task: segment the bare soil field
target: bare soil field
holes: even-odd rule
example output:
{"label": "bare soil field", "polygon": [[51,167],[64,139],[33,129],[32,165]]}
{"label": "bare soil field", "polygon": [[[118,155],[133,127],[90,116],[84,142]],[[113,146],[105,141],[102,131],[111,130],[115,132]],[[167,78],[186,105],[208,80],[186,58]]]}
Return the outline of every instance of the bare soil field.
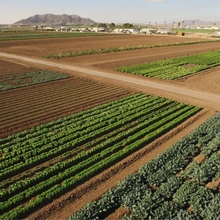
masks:
{"label": "bare soil field", "polygon": [[[160,88],[148,88],[144,86],[127,83],[121,81],[83,73],[63,69],[62,71],[71,74],[73,78],[7,91],[0,92],[1,107],[0,110],[0,137],[5,137],[10,134],[77,112],[123,97],[130,94],[135,91],[142,91],[150,94],[163,96],[188,103],[204,107],[205,109],[200,113],[187,121],[140,151],[132,155],[119,163],[93,178],[83,185],[55,200],[50,204],[29,216],[28,219],[64,219],[76,211],[83,207],[86,203],[98,198],[105,192],[116,185],[118,181],[122,180],[128,175],[135,172],[140,167],[152,159],[213,115],[219,109],[219,105],[212,104],[187,96],[181,96],[174,93],[161,91]],[[200,41],[202,38],[193,38],[173,36],[119,35],[121,36],[105,36],[69,39],[49,39],[0,42],[0,52],[5,52],[30,57],[41,58],[47,53],[59,53],[65,51],[78,51],[87,49],[104,48],[145,44],[160,44],[195,41]],[[220,43],[204,43],[192,45],[163,47],[96,55],[90,55],[78,57],[61,59],[51,61],[61,64],[66,64],[78,67],[85,67],[92,70],[96,70],[121,76],[128,76],[128,74],[119,73],[115,69],[128,65],[133,65],[168,58],[220,49]],[[179,80],[167,82],[155,79],[149,79],[150,82],[158,82],[165,85],[173,84],[182,88],[188,88],[197,91],[204,91],[208,94],[213,93],[220,95],[220,75],[219,68],[206,72],[183,78]],[[31,69],[45,68],[44,64],[38,64],[10,59],[9,63],[3,57],[0,61],[0,74],[22,73]],[[144,79],[141,77],[131,75],[132,79]],[[57,67],[47,67],[47,69],[53,69],[62,70]]]}
{"label": "bare soil field", "polygon": [[69,58],[57,59],[48,59],[61,63],[65,63],[83,66],[93,66],[97,68],[104,69],[110,69],[115,70],[118,68],[123,67],[129,65],[135,65],[153,61],[157,61],[163,59],[171,58],[189,55],[216,50],[220,50],[220,42],[213,42],[211,43],[205,43],[189,45],[171,46],[158,47],[154,48],[150,48],[135,50],[124,51],[111,53],[102,54],[88,55]]}
{"label": "bare soil field", "polygon": [[0,112],[0,137],[4,137],[10,134],[15,133],[34,126],[44,123],[93,107],[122,97],[131,94],[131,91],[112,85],[107,85],[89,80],[81,79],[74,77],[69,79],[60,80],[53,82],[41,84],[34,86],[30,86],[18,89],[13,89],[9,91],[4,91],[0,92],[1,105]]}
{"label": "bare soil field", "polygon": [[9,75],[19,73],[33,72],[38,70],[40,70],[34,67],[29,66],[31,65],[19,63],[19,61],[15,62],[17,61],[11,61],[3,59],[0,59],[0,76]]}
{"label": "bare soil field", "polygon": [[177,80],[176,82],[191,88],[193,88],[201,90],[209,91],[211,92],[220,94],[220,67],[218,67],[205,71],[204,71],[201,73],[196,74],[189,77],[187,77]]}
{"label": "bare soil field", "polygon": [[3,52],[7,52],[27,56],[40,57],[44,56],[49,53],[58,53],[70,51],[80,51],[90,49],[104,48],[119,47],[123,47],[133,45],[144,45],[163,44],[172,43],[189,42],[207,40],[202,38],[173,36],[167,36],[135,35],[111,35],[107,36],[85,37],[77,37],[65,39],[61,38],[57,39],[46,39],[30,40],[14,41],[10,41],[0,42],[0,50]]}

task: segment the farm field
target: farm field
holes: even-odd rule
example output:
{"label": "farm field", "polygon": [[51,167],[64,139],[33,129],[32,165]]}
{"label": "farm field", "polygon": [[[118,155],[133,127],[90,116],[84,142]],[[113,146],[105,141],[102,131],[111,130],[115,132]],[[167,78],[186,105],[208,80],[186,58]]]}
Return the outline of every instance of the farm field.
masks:
{"label": "farm field", "polygon": [[23,64],[15,61],[11,61],[4,59],[0,59],[0,76],[5,76],[14,74],[19,73],[21,74],[29,72],[34,72],[39,70],[38,68],[32,67],[31,66],[27,64]]}
{"label": "farm field", "polygon": [[72,189],[125,157],[143,147],[198,112],[200,108],[178,103],[173,101],[158,97],[153,97],[139,93],[84,111],[78,113],[22,132],[7,137],[0,140],[1,146],[1,178],[2,182],[1,187],[1,213],[5,213],[0,217],[13,219],[22,218],[29,213],[50,202],[55,198]]}
{"label": "farm field", "polygon": [[22,31],[20,32],[0,32],[0,41],[19,40],[24,40],[37,39],[56,38],[61,38],[78,37],[82,37],[95,36],[99,36],[103,34],[97,33],[70,33],[52,32],[28,32]]}
{"label": "farm field", "polygon": [[116,187],[110,190],[99,199],[87,205],[81,210],[69,218],[74,220],[87,219],[111,219],[117,216],[113,214],[116,212],[120,218],[127,219],[205,219],[218,219],[220,215],[220,196],[218,187],[220,178],[220,138],[219,134],[220,126],[220,113],[209,120],[186,137],[175,144],[165,152],[154,159],[143,167],[136,173],[127,177],[124,181],[120,182]]}
{"label": "farm field", "polygon": [[49,83],[45,83],[40,85],[22,88],[14,90],[4,91],[0,92],[1,102],[2,106],[0,110],[0,137],[29,128],[33,126],[59,118],[63,116],[87,109],[106,102],[122,97],[131,91],[111,85],[107,86],[102,84],[76,78],[72,78],[65,80]]}
{"label": "farm field", "polygon": [[177,79],[181,77],[189,75],[205,70],[218,66],[220,66],[220,51],[211,51],[213,52],[208,52],[199,54],[176,58],[163,60],[161,61],[153,62],[142,64],[135,66],[130,66],[122,68],[119,68],[118,71],[133,74],[149,77],[164,79],[172,80]]}
{"label": "farm field", "polygon": [[39,57],[45,57],[46,54],[58,54],[63,52],[74,51],[82,51],[90,49],[110,48],[115,47],[123,47],[141,45],[146,45],[165,44],[172,43],[191,42],[206,41],[210,39],[204,38],[206,39],[200,38],[183,38],[176,36],[158,36],[136,35],[101,35],[103,36],[83,37],[64,38],[54,39],[43,39],[15,41],[0,41],[0,48],[1,52],[6,52],[18,54],[26,56]]}
{"label": "farm field", "polygon": [[[2,198],[1,211],[5,217],[36,219],[44,218],[51,219],[63,219],[70,216],[89,202],[97,199],[111,187],[114,193],[116,183],[132,173],[177,141],[188,134],[193,129],[220,110],[219,98],[220,90],[218,83],[220,79],[219,68],[215,67],[183,78],[170,81],[117,72],[117,68],[184,56],[188,56],[220,49],[220,42],[215,42],[187,45],[150,48],[100,54],[96,54],[58,59],[46,59],[44,54],[72,51],[81,51],[104,48],[173,43],[206,40],[202,38],[192,38],[176,36],[118,35],[102,36],[47,39],[16,40],[0,42],[0,52],[20,55],[22,59],[9,57],[0,54],[0,77],[7,77],[42,70],[61,73],[72,77],[23,87],[0,91],[0,122],[1,176],[4,180],[0,182]],[[173,197],[166,198],[159,192],[173,181],[174,185],[184,189],[186,180],[192,181],[196,173],[195,168],[203,167],[203,163],[218,159],[219,149],[213,151],[207,156],[204,151],[206,144],[198,133],[201,146],[195,143],[196,137],[191,135],[189,150],[185,145],[182,150],[183,157],[179,158],[171,157],[167,166],[179,162],[180,166],[172,170],[166,169],[164,164],[163,171],[154,171],[160,173],[160,178],[148,173],[151,177],[150,181],[140,182],[141,190],[146,186],[145,198],[152,195],[152,201],[160,195],[162,199],[157,202],[154,207],[157,211],[152,216],[157,214],[163,216],[161,210],[168,208],[178,215],[193,215],[198,212],[190,197],[186,199],[187,205],[182,208],[181,201],[176,205],[171,202]],[[202,182],[195,182],[195,189],[208,194],[207,201],[211,201],[218,196],[215,190],[210,189],[210,185],[218,185],[218,174],[213,174],[212,178]],[[124,207],[119,199],[113,209],[99,214],[109,219],[117,219],[118,212],[122,218],[127,213],[129,220],[135,213],[131,206]],[[130,195],[125,192],[122,200],[130,204],[129,199]],[[133,177],[131,177],[136,196],[139,192]],[[217,143],[219,135],[206,138],[213,139],[211,143]],[[179,172],[176,179],[176,173],[166,173],[165,170]],[[219,115],[211,120],[219,121]],[[194,159],[200,164],[192,165]],[[155,83],[156,87],[151,87],[151,83]],[[214,135],[215,131],[207,130]],[[27,61],[25,57],[34,59]],[[208,209],[205,202],[203,208]],[[97,205],[103,202],[97,200]],[[180,91],[175,94],[175,89]],[[108,194],[104,198],[109,199]],[[92,209],[93,214],[97,213]]]}
{"label": "farm field", "polygon": [[15,74],[4,76],[0,76],[0,90],[6,90],[28,86],[43,83],[54,81],[62,79],[68,78],[71,76],[58,73],[52,72],[45,70],[40,70],[36,72],[30,72],[19,74]]}
{"label": "farm field", "polygon": [[196,74],[193,76],[180,79],[176,82],[179,83],[181,85],[183,85],[201,90],[209,91],[213,93],[220,93],[220,68],[216,68],[216,69],[213,70],[213,69],[206,71],[202,74]]}

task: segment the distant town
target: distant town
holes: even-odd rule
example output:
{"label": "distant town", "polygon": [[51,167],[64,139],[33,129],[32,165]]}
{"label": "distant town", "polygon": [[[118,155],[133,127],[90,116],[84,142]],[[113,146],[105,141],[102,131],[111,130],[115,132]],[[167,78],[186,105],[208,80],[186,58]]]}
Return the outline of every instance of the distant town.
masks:
{"label": "distant town", "polygon": [[66,25],[62,26],[58,25],[57,26],[53,25],[36,25],[32,26],[26,25],[0,25],[0,31],[19,31],[23,30],[36,31],[44,31],[65,32],[93,32],[100,33],[102,32],[120,34],[124,33],[127,34],[175,34],[179,33],[183,34],[189,32],[195,32],[208,33],[214,35],[220,36],[220,26],[214,24],[212,25],[194,25],[196,24],[189,25],[185,25],[180,22],[170,24],[157,24],[139,25],[135,25],[128,23],[117,25],[113,23],[109,24],[101,23],[94,25]]}

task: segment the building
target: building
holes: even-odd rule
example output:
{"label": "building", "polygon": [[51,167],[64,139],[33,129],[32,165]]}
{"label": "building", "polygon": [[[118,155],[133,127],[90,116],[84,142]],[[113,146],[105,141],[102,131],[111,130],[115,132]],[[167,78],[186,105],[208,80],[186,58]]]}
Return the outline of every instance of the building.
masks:
{"label": "building", "polygon": [[157,32],[157,34],[169,34],[167,35],[171,34],[174,34],[174,32],[170,29],[159,29]]}
{"label": "building", "polygon": [[140,33],[149,34],[156,34],[157,33],[157,29],[151,28],[142,28],[140,31]]}
{"label": "building", "polygon": [[115,29],[111,32],[116,33],[123,33],[123,30],[125,29],[117,29],[119,28]]}

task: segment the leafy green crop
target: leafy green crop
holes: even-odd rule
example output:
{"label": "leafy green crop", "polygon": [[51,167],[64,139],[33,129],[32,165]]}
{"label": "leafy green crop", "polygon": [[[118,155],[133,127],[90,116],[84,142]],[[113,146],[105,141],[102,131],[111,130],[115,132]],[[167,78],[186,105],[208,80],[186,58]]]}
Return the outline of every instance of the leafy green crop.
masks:
{"label": "leafy green crop", "polygon": [[[33,128],[7,137],[0,140],[0,152],[2,156],[0,159],[0,177],[2,181],[0,185],[0,210],[2,214],[1,218],[20,218],[46,204],[55,198],[70,190],[134,152],[151,142],[199,111],[199,108],[178,103],[174,101],[159,97],[153,97],[141,93],[137,93],[119,100],[109,103],[42,125]],[[164,167],[167,172],[166,176],[170,176],[174,171],[180,162],[184,168],[186,162],[185,158],[178,160],[172,160],[169,164],[170,168]],[[52,162],[50,166],[42,167],[40,166],[48,161]],[[154,183],[156,180],[151,176],[147,181]],[[35,167],[34,172],[27,174],[26,172]],[[113,202],[112,206],[117,207],[117,203]],[[106,207],[101,210],[105,213]],[[37,198],[32,200],[33,196]],[[22,206],[25,202],[26,206]]]}
{"label": "leafy green crop", "polygon": [[27,86],[41,83],[48,82],[56,80],[62,79],[70,77],[71,76],[59,73],[52,72],[45,70],[40,70],[42,71],[35,72],[31,72],[19,74],[7,75],[0,76],[0,91],[3,90],[5,90],[17,88]]}
{"label": "leafy green crop", "polygon": [[220,51],[211,51],[213,52],[209,52],[182,57],[163,60],[162,61],[152,62],[135,66],[126,67],[118,69],[118,71],[123,72],[140,75],[150,77],[164,79],[169,80],[173,80],[178,78],[196,73],[200,71],[208,69],[220,65]]}
{"label": "leafy green crop", "polygon": [[[95,219],[105,219],[109,214],[114,212],[119,206],[126,206],[132,213],[128,216],[124,216],[123,220],[150,219],[198,219],[219,219],[220,213],[220,191],[207,188],[205,184],[195,181],[194,177],[189,176],[185,177],[180,175],[191,161],[191,156],[197,155],[201,149],[213,141],[219,133],[220,127],[220,113],[219,113],[210,119],[191,133],[186,137],[175,144],[166,151],[138,170],[138,172],[129,176],[123,181],[118,183],[117,186],[109,191],[96,201],[89,203],[83,208],[71,216],[68,220]],[[206,159],[201,166],[210,171],[211,180],[216,174],[216,170],[220,171],[219,160],[219,155],[216,149],[212,156]],[[187,161],[187,163],[178,163],[181,161]],[[216,162],[215,169],[212,168]],[[154,183],[153,180],[159,180]],[[197,147],[199,142],[200,148]],[[102,210],[101,214],[98,210]]]}

